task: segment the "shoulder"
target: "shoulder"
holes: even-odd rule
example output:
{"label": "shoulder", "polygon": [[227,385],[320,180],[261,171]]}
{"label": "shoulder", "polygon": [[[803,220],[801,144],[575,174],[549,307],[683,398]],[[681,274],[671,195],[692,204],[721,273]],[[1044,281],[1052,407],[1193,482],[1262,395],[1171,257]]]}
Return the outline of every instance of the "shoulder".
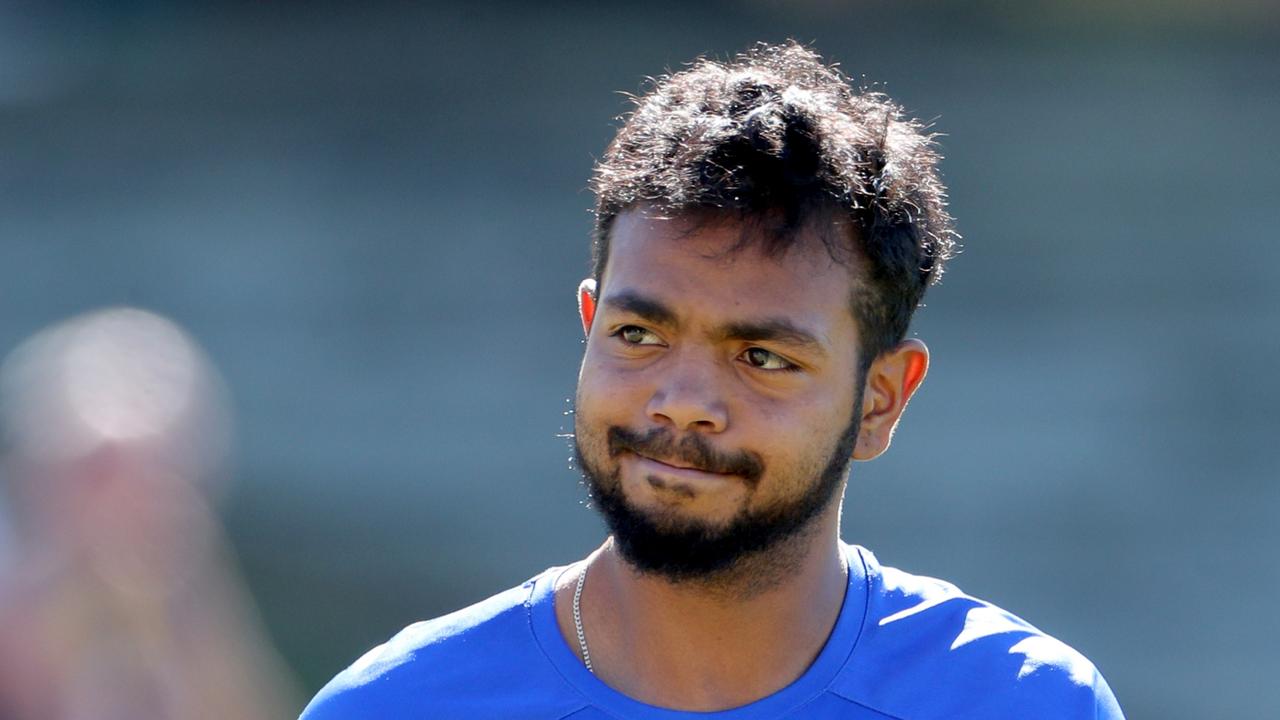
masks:
{"label": "shoulder", "polygon": [[332,679],[303,710],[301,720],[354,720],[358,718],[395,719],[417,717],[430,708],[433,717],[501,717],[504,707],[539,702],[539,696],[554,704],[556,691],[564,686],[543,656],[530,627],[530,605],[535,579],[451,614],[410,625],[383,644],[373,648]]}
{"label": "shoulder", "polygon": [[1112,692],[1092,662],[1077,651],[1002,608],[964,593],[951,583],[879,565],[871,552],[858,548],[868,574],[868,610],[863,632],[850,663],[870,671],[847,673],[846,686],[859,700],[890,714],[906,718],[989,718],[1022,717],[1076,719],[1123,718]]}

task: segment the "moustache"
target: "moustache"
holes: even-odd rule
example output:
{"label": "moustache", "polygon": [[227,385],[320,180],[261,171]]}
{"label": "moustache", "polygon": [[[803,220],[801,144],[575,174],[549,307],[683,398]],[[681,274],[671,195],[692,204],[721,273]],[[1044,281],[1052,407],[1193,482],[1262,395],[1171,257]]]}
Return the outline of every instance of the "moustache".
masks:
{"label": "moustache", "polygon": [[623,452],[631,452],[658,461],[673,460],[701,471],[739,476],[750,485],[756,484],[764,472],[764,464],[756,454],[743,450],[725,453],[717,450],[702,437],[696,434],[688,434],[677,441],[672,433],[664,428],[657,428],[641,433],[617,426],[611,426],[607,433],[608,450],[611,457],[615,458]]}

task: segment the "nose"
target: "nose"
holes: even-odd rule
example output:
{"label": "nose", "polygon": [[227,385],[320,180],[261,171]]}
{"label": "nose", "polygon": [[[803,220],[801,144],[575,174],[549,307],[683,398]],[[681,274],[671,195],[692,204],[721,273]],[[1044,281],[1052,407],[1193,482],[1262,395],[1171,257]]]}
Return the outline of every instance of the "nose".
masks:
{"label": "nose", "polygon": [[669,424],[677,431],[689,430],[707,433],[722,433],[728,426],[728,416],[726,404],[717,389],[717,384],[711,360],[687,359],[671,365],[651,397],[646,410],[650,419],[659,424]]}

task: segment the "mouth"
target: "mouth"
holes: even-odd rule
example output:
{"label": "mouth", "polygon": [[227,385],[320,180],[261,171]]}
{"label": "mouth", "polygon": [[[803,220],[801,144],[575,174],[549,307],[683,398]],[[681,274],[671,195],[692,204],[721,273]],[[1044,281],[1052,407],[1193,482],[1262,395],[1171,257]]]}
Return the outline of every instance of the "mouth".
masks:
{"label": "mouth", "polygon": [[618,426],[608,428],[607,437],[609,454],[631,465],[639,465],[648,477],[666,477],[675,482],[686,481],[690,483],[735,480],[752,489],[757,483],[765,470],[760,456],[744,450],[719,451],[705,438],[693,433],[677,438],[669,429],[658,427],[641,432]]}
{"label": "mouth", "polygon": [[703,469],[677,459],[661,459],[636,453],[637,457],[676,470],[690,470],[705,474],[718,475],[725,474]]}
{"label": "mouth", "polygon": [[674,459],[659,460],[646,456],[633,453],[636,469],[641,476],[655,489],[671,491],[681,495],[692,496],[698,488],[706,489],[711,486],[720,485],[734,481],[738,477],[735,475],[704,470]]}

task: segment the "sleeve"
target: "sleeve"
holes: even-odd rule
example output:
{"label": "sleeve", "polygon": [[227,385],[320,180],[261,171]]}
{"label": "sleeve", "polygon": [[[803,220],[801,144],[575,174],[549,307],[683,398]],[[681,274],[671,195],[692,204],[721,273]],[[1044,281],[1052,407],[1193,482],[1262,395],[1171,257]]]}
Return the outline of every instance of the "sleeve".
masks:
{"label": "sleeve", "polygon": [[385,717],[391,717],[386,713],[387,708],[378,706],[376,698],[367,697],[367,693],[361,693],[358,688],[335,686],[340,677],[335,679],[318,692],[302,712],[299,720],[360,720]]}
{"label": "sleeve", "polygon": [[401,664],[394,657],[388,662],[388,645],[384,644],[368,652],[352,665],[336,675],[314,697],[302,712],[299,720],[394,720],[407,714],[412,688],[406,688],[404,679],[389,672]]}
{"label": "sleeve", "polygon": [[1094,720],[1125,720],[1123,713],[1113,692],[1104,678],[1098,673],[1094,684],[1095,702]]}

